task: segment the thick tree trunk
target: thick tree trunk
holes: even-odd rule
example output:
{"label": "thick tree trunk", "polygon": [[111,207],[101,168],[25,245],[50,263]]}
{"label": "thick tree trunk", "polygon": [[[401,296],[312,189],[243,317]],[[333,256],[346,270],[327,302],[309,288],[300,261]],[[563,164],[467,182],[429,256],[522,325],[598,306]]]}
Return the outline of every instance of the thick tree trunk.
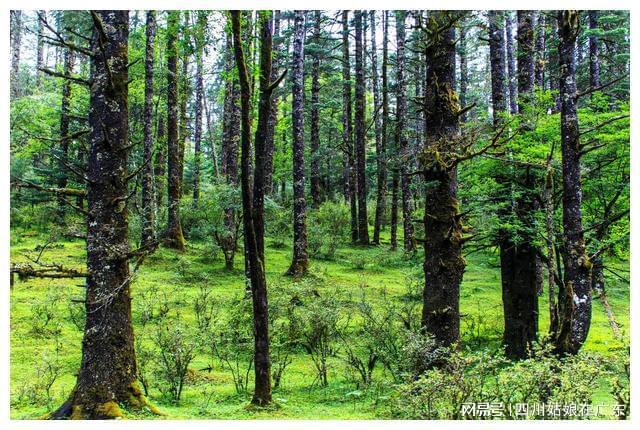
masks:
{"label": "thick tree trunk", "polygon": [[[267,130],[267,135],[265,144],[266,148],[265,161],[265,179],[264,184],[265,190],[265,194],[270,195],[276,191],[273,182],[273,172],[274,174],[273,158],[275,150],[275,127],[278,119],[279,103],[279,98],[277,94],[271,97],[271,108]],[[281,13],[278,9],[274,14],[273,33],[273,59],[271,73],[271,81],[276,81],[279,71],[279,66],[281,61],[280,57],[285,55],[279,50],[282,43],[280,39],[280,29]]]}
{"label": "thick tree trunk", "polygon": [[[407,112],[406,89],[405,64],[405,27],[406,11],[400,10],[396,12],[396,34],[397,52],[396,85],[397,89],[396,100],[397,105],[396,110],[396,131],[395,136],[397,153],[396,154],[396,165],[399,171],[402,196],[403,230],[404,232],[404,248],[405,252],[413,252],[416,248],[416,244],[413,231],[411,204],[410,176],[407,175],[407,165],[411,158],[410,149],[408,145],[407,130]],[[455,63],[455,51],[454,53],[454,65]]]}
{"label": "thick tree trunk", "polygon": [[544,11],[538,11],[537,14],[536,37],[536,42],[535,49],[536,53],[535,74],[535,86],[543,90],[545,89],[544,84],[545,66],[546,62],[545,53],[546,52],[545,29],[546,28]]}
{"label": "thick tree trunk", "polygon": [[103,419],[123,417],[120,405],[139,407],[148,404],[137,385],[136,378],[137,369],[131,316],[130,273],[127,255],[129,248],[127,211],[127,184],[128,108],[128,11],[101,11],[94,14],[94,29],[92,41],[92,80],[89,121],[91,126],[89,142],[87,245],[87,265],[88,273],[86,289],[86,318],[82,348],[82,360],[75,387],[67,401],[51,415],[52,418]]}
{"label": "thick tree trunk", "polygon": [[517,113],[518,109],[517,102],[517,93],[516,70],[515,54],[513,38],[513,20],[511,11],[505,12],[506,18],[506,47],[507,61],[508,77],[509,99],[509,104],[510,112],[512,115]]}
{"label": "thick tree trunk", "polygon": [[195,206],[197,206],[200,198],[201,152],[202,126],[203,103],[204,95],[203,68],[204,44],[204,34],[207,23],[206,11],[198,11],[196,34],[196,82],[194,134],[194,159],[193,182],[193,201]]}
{"label": "thick tree trunk", "polygon": [[345,159],[344,163],[345,171],[343,177],[345,183],[346,195],[350,204],[351,216],[351,238],[353,243],[358,242],[358,228],[357,205],[356,199],[357,191],[357,179],[355,169],[355,163],[353,139],[352,105],[351,94],[351,80],[349,46],[349,31],[348,20],[349,10],[342,10],[342,48],[343,106],[342,122],[343,128],[343,150],[345,154]]}
{"label": "thick tree trunk", "polygon": [[590,71],[590,87],[600,87],[600,72],[599,51],[599,39],[596,32],[598,29],[598,10],[591,10],[588,12],[589,24],[589,28],[592,33],[589,37],[589,49]]}
{"label": "thick tree trunk", "polygon": [[252,403],[263,406],[271,403],[271,379],[269,349],[269,323],[266,280],[264,270],[263,250],[261,250],[263,223],[263,202],[264,192],[263,183],[265,142],[268,120],[271,106],[270,101],[271,92],[270,83],[272,38],[269,12],[260,12],[260,37],[261,41],[260,68],[260,90],[258,126],[256,132],[254,186],[252,193],[249,171],[251,167],[250,159],[251,107],[251,87],[245,62],[241,34],[240,11],[232,11],[233,43],[241,90],[241,155],[243,219],[245,242],[248,248],[246,265],[250,276],[251,291],[253,307],[254,353],[255,385]]}
{"label": "thick tree trunk", "polygon": [[506,86],[505,59],[505,50],[504,31],[503,26],[504,18],[501,11],[490,10],[488,13],[489,25],[489,38],[490,58],[493,120],[494,128],[498,128],[504,120],[504,116],[507,110]]}
{"label": "thick tree trunk", "polygon": [[169,11],[167,21],[167,105],[168,115],[167,120],[168,138],[167,142],[168,150],[168,176],[167,180],[168,200],[168,219],[167,228],[164,234],[164,242],[167,247],[182,251],[186,248],[180,218],[180,202],[182,191],[182,171],[181,167],[183,150],[178,133],[178,69],[177,64],[178,56],[176,44],[179,30],[179,11]]}
{"label": "thick tree trunk", "polygon": [[320,54],[319,50],[320,40],[321,11],[317,10],[314,13],[313,39],[316,48],[312,54],[311,87],[311,103],[310,126],[310,186],[313,208],[319,208],[321,201],[320,177],[319,164],[320,166],[319,153],[320,142],[319,121],[319,97],[320,85],[319,81],[320,67]]}
{"label": "thick tree trunk", "polygon": [[154,181],[152,156],[153,152],[153,80],[154,58],[154,50],[156,26],[156,11],[148,11],[146,18],[146,42],[145,65],[145,93],[144,116],[144,137],[143,160],[145,164],[143,171],[142,184],[142,195],[143,221],[141,242],[142,246],[148,246],[155,241],[155,224],[154,220],[155,216],[155,204],[153,181]]}
{"label": "thick tree trunk", "polygon": [[381,102],[382,104],[382,115],[376,115],[376,166],[377,176],[376,207],[373,238],[373,244],[380,244],[380,235],[386,203],[386,152],[387,144],[388,106],[388,77],[387,73],[388,51],[388,11],[383,11],[383,48],[382,71],[382,100],[380,100],[380,90],[378,76],[378,63],[376,39],[376,25],[375,16],[376,12],[372,10],[370,13],[371,33],[372,67],[372,73],[374,100],[374,104],[377,110]]}
{"label": "thick tree trunk", "polygon": [[163,199],[164,195],[163,191],[166,186],[165,169],[167,162],[167,148],[165,124],[164,120],[159,114],[158,118],[156,134],[156,144],[157,148],[154,163],[155,191],[155,196],[156,200],[155,204],[156,214],[163,206]]}
{"label": "thick tree trunk", "polygon": [[363,40],[363,12],[359,10],[354,11],[355,35],[355,70],[356,74],[355,97],[355,149],[356,159],[358,203],[358,243],[362,245],[369,245],[368,223],[367,216],[367,193],[366,180],[365,115],[365,90]]}
{"label": "thick tree trunk", "polygon": [[293,226],[294,238],[292,263],[287,271],[287,275],[301,276],[306,274],[308,267],[305,188],[304,165],[304,103],[303,99],[304,87],[303,69],[304,65],[304,11],[295,11],[293,40],[292,93],[293,157],[293,190],[294,194],[293,217]]}
{"label": "thick tree trunk", "polygon": [[557,333],[558,325],[558,311],[556,299],[556,283],[555,278],[556,274],[554,242],[555,235],[554,220],[554,210],[553,195],[554,191],[553,168],[551,165],[552,155],[551,153],[547,162],[547,168],[545,176],[544,200],[545,212],[546,239],[547,257],[548,292],[549,312],[549,332],[552,336]]}
{"label": "thick tree trunk", "polygon": [[586,339],[589,329],[591,318],[591,263],[586,253],[582,223],[581,201],[582,191],[581,187],[579,125],[577,112],[576,63],[575,53],[577,36],[579,31],[579,15],[577,11],[566,10],[558,12],[560,76],[561,114],[561,139],[563,182],[563,243],[564,287],[559,295],[559,329],[556,341],[556,350],[562,354],[576,354]]}
{"label": "thick tree trunk", "polygon": [[517,37],[518,44],[517,53],[517,66],[518,74],[517,78],[518,86],[518,111],[522,113],[533,101],[535,77],[535,66],[534,59],[535,55],[534,46],[534,34],[533,21],[534,11],[518,10],[517,15],[518,26]]}
{"label": "thick tree trunk", "polygon": [[454,12],[439,11],[431,13],[429,21],[426,56],[427,74],[425,105],[426,117],[425,139],[421,160],[426,181],[430,182],[427,188],[424,219],[425,235],[424,247],[425,251],[424,266],[425,284],[423,298],[422,325],[441,345],[450,346],[458,343],[460,330],[459,291],[465,266],[462,256],[463,231],[457,196],[457,169],[454,155],[460,140],[459,117],[460,106],[455,89],[455,25]]}

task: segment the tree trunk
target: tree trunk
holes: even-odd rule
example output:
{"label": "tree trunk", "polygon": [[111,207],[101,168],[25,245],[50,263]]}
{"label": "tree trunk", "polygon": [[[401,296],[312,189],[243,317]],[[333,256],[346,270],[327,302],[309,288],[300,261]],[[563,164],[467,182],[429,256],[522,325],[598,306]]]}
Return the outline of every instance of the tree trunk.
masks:
{"label": "tree trunk", "polygon": [[[270,195],[276,191],[273,182],[274,165],[273,167],[273,157],[275,150],[275,129],[278,117],[279,105],[279,98],[277,94],[271,98],[271,110],[267,129],[265,163],[265,179],[264,184],[265,190],[265,194]],[[285,54],[279,50],[282,43],[280,39],[280,29],[281,13],[278,9],[274,14],[273,35],[273,59],[271,73],[271,81],[275,81],[278,76],[281,57]]]}
{"label": "tree trunk", "polygon": [[101,11],[93,13],[95,27],[92,39],[92,79],[89,120],[91,128],[89,143],[87,246],[87,253],[86,318],[82,348],[82,358],[76,384],[68,400],[56,411],[52,413],[51,418],[102,419],[123,417],[120,405],[139,407],[148,404],[136,382],[137,369],[131,316],[130,273],[128,260],[129,244],[126,200],[128,192],[127,181],[128,111],[128,11]]}
{"label": "tree trunk", "polygon": [[505,12],[506,18],[506,44],[507,62],[508,76],[509,102],[510,112],[512,115],[516,114],[518,110],[517,101],[516,71],[515,54],[513,39],[513,20],[511,11]]}
{"label": "tree trunk", "polygon": [[358,193],[357,199],[358,203],[358,242],[362,245],[369,245],[368,223],[367,216],[366,168],[365,127],[365,90],[363,40],[363,21],[362,11],[358,10],[354,11],[355,35],[355,70],[356,74],[355,93],[355,146]]}
{"label": "tree trunk", "polygon": [[550,321],[549,332],[552,336],[557,333],[558,325],[558,310],[556,302],[556,285],[555,278],[556,274],[554,244],[555,233],[554,224],[554,210],[553,195],[554,191],[553,168],[551,164],[552,154],[550,154],[547,163],[547,168],[545,176],[544,201],[545,211],[546,238],[547,258],[548,290],[549,312]]}
{"label": "tree trunk", "polygon": [[154,204],[155,202],[153,190],[153,165],[152,161],[153,147],[153,80],[154,58],[154,49],[156,26],[156,11],[148,11],[146,18],[146,42],[145,65],[145,92],[144,115],[144,140],[143,159],[144,167],[142,181],[142,193],[143,221],[141,242],[142,246],[148,246],[155,241],[155,225],[154,221],[155,209]]}
{"label": "tree trunk", "polygon": [[[67,170],[65,164],[69,157],[69,147],[70,123],[71,85],[71,80],[63,78],[62,87],[61,111],[60,118],[60,143],[58,169],[59,169],[57,182],[58,188],[66,188],[68,183]],[[69,49],[65,49],[64,56],[64,76],[72,76],[74,65],[74,53]],[[57,214],[58,222],[64,223],[65,211],[66,204],[64,196],[58,195],[58,203]]]}
{"label": "tree trunk", "polygon": [[180,217],[180,202],[182,191],[181,151],[181,146],[178,134],[178,73],[177,62],[178,58],[176,45],[179,28],[179,11],[169,11],[167,21],[167,108],[168,112],[167,121],[168,137],[167,141],[168,153],[168,176],[167,180],[168,200],[168,219],[167,228],[164,234],[164,242],[166,247],[184,251],[185,244]]}
{"label": "tree trunk", "polygon": [[503,26],[504,18],[501,11],[490,10],[488,13],[489,25],[489,38],[490,58],[493,120],[494,128],[498,128],[503,121],[507,110],[505,60],[505,54],[504,31]]}
{"label": "tree trunk", "polygon": [[[234,66],[232,37],[228,32],[226,43],[226,58],[225,69],[226,75],[223,114],[223,128],[221,154],[221,171],[227,184],[234,186],[238,186],[238,151],[240,135],[240,109],[238,103],[239,94],[237,77],[233,73]],[[237,247],[236,222],[236,216],[234,207],[225,208],[224,225],[224,233],[217,239],[225,257],[225,269],[229,271],[233,270],[235,253]]]}
{"label": "tree trunk", "polygon": [[405,252],[413,252],[416,248],[416,244],[413,233],[411,203],[410,176],[407,175],[407,165],[411,158],[410,149],[408,146],[407,129],[407,112],[406,89],[405,64],[405,27],[406,11],[400,10],[396,12],[396,33],[397,53],[396,84],[397,90],[396,101],[397,105],[396,110],[396,131],[395,136],[397,152],[396,157],[396,166],[398,166],[402,196],[403,229],[404,233],[404,248]]}
{"label": "tree trunk", "polygon": [[11,45],[12,56],[11,63],[11,96],[14,100],[19,97],[21,92],[19,76],[20,61],[22,33],[22,29],[23,25],[22,20],[22,11],[18,10],[11,10],[11,34],[12,38]]}
{"label": "tree trunk", "polygon": [[536,45],[535,82],[536,87],[543,90],[545,89],[544,85],[545,79],[544,79],[546,59],[545,54],[546,50],[545,45],[545,18],[544,11],[537,11]]}
{"label": "tree trunk", "polygon": [[558,12],[559,43],[561,112],[561,138],[563,185],[563,245],[564,285],[559,294],[559,329],[556,341],[556,350],[562,354],[573,354],[577,353],[587,337],[591,319],[591,263],[586,253],[582,223],[581,200],[582,192],[581,185],[579,127],[577,111],[576,64],[575,50],[577,37],[579,30],[579,15],[577,11],[566,10]]}
{"label": "tree trunk", "polygon": [[[36,67],[36,86],[40,89],[42,85],[42,81],[43,73],[41,70],[45,65],[44,60],[44,26],[42,20],[38,18],[37,37]],[[41,16],[46,19],[46,10],[38,10],[37,12],[39,16]]]}
{"label": "tree trunk", "polygon": [[358,239],[358,227],[357,204],[356,200],[357,192],[357,178],[355,168],[355,163],[353,139],[352,105],[351,96],[351,77],[350,68],[348,10],[342,10],[342,65],[343,87],[343,114],[342,118],[343,126],[343,150],[345,154],[345,173],[343,177],[345,182],[346,195],[350,204],[351,216],[351,235],[352,243],[357,243]]}
{"label": "tree trunk", "polygon": [[599,55],[598,51],[599,47],[599,42],[597,33],[598,27],[598,10],[590,10],[588,13],[589,23],[589,27],[591,34],[589,37],[589,49],[590,71],[590,87],[600,87],[600,70]]}
{"label": "tree trunk", "polygon": [[452,346],[459,341],[460,322],[459,303],[459,291],[465,266],[461,253],[463,240],[463,231],[457,196],[457,168],[455,159],[446,159],[456,152],[460,138],[459,115],[460,108],[455,88],[455,18],[454,12],[438,11],[430,14],[427,31],[427,47],[426,52],[427,76],[425,100],[426,122],[424,147],[421,156],[425,179],[429,184],[426,194],[424,221],[425,229],[424,247],[425,251],[424,265],[425,285],[423,295],[422,325],[441,345]]}
{"label": "tree trunk", "polygon": [[[460,88],[460,105],[464,108],[467,104],[468,71],[467,58],[467,45],[466,40],[467,30],[465,22],[463,18],[460,23],[459,36],[459,56],[460,78],[459,86]],[[461,121],[464,123],[467,119],[467,113],[465,112],[461,117]]]}
{"label": "tree trunk", "polygon": [[158,148],[156,152],[154,163],[155,191],[155,196],[156,200],[155,207],[157,213],[159,209],[163,207],[163,189],[166,187],[165,168],[167,161],[167,143],[165,138],[166,136],[165,123],[162,117],[158,115],[157,129],[156,134],[156,143]]}
{"label": "tree trunk", "polygon": [[[387,131],[388,121],[388,77],[387,73],[388,51],[388,11],[383,11],[383,48],[382,71],[382,116],[376,115],[376,168],[377,176],[376,207],[373,238],[373,244],[380,244],[380,235],[386,203],[386,192],[387,188],[386,167]],[[380,91],[378,79],[378,66],[376,40],[376,30],[375,11],[370,11],[371,33],[372,65],[373,90],[374,94],[374,104],[377,110],[380,103]]]}
{"label": "tree trunk", "polygon": [[293,191],[294,195],[293,214],[293,226],[294,238],[292,263],[287,271],[287,275],[298,276],[305,275],[308,268],[306,211],[304,165],[304,103],[303,99],[304,87],[303,69],[304,65],[304,11],[295,11],[293,40],[292,87],[292,114],[293,136]]}
{"label": "tree trunk", "polygon": [[[260,90],[258,126],[256,132],[254,186],[252,193],[249,171],[251,166],[250,160],[251,106],[251,88],[242,45],[240,15],[240,11],[232,11],[233,44],[241,91],[241,164],[243,215],[243,222],[248,259],[245,263],[249,270],[253,308],[254,354],[255,384],[252,403],[263,406],[271,403],[271,377],[269,351],[269,323],[266,280],[264,270],[263,250],[260,250],[262,224],[264,191],[263,184],[265,141],[271,105],[270,101],[271,91],[270,85],[272,40],[271,36],[270,13],[260,11],[260,36],[261,42],[260,65]],[[253,207],[257,203],[259,207]]]}
{"label": "tree trunk", "polygon": [[320,138],[319,131],[319,97],[320,85],[319,81],[320,67],[320,51],[319,53],[320,39],[321,11],[317,10],[314,13],[313,40],[316,47],[312,54],[311,87],[310,144],[310,165],[311,185],[310,189],[314,208],[319,208],[321,201],[320,179],[319,164],[320,164],[319,155]]}
{"label": "tree trunk", "polygon": [[[191,93],[189,74],[189,60],[190,52],[187,47],[187,43],[182,43],[180,55],[182,70],[179,81],[180,85],[178,97],[179,99],[179,163],[180,185],[180,198],[183,192],[182,185],[184,177],[184,162],[186,147],[186,143],[189,136],[189,132],[187,108]],[[190,11],[184,10],[184,21],[182,27],[181,34],[182,40],[187,41],[190,39]]]}
{"label": "tree trunk", "polygon": [[518,86],[518,111],[522,113],[525,111],[525,106],[530,106],[533,100],[535,76],[534,57],[534,38],[533,19],[534,11],[519,10],[517,13],[518,26],[517,37],[518,44],[517,53],[517,66],[518,74],[517,78]]}
{"label": "tree trunk", "polygon": [[206,31],[207,17],[205,11],[198,11],[196,31],[196,90],[194,132],[194,159],[193,182],[193,198],[194,206],[197,206],[200,196],[200,176],[202,125],[202,121],[204,92],[203,71],[203,62],[205,38],[204,32]]}

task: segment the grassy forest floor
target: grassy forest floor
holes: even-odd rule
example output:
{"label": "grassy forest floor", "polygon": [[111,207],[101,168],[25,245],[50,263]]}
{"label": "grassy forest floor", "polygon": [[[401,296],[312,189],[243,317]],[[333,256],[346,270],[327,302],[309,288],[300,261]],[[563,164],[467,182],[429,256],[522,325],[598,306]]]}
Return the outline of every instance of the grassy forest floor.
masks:
{"label": "grassy forest floor", "polygon": [[[283,376],[281,386],[273,392],[278,407],[258,411],[248,408],[250,393],[237,393],[229,372],[214,360],[212,369],[206,370],[213,361],[205,352],[199,351],[190,366],[182,398],[178,404],[171,402],[151,383],[149,398],[171,419],[195,418],[242,419],[252,418],[365,419],[388,417],[388,401],[393,389],[391,378],[378,366],[374,374],[374,383],[366,390],[359,390],[347,376],[343,359],[338,356],[329,357],[328,386],[324,388],[315,382],[315,370],[309,356],[303,351],[294,352],[292,363]],[[24,282],[17,280],[11,292],[11,419],[35,418],[58,406],[73,387],[80,360],[82,332],[74,322],[72,300],[84,297],[80,279],[30,279]],[[218,299],[230,299],[242,296],[244,286],[242,254],[238,252],[235,272],[225,272],[222,255],[212,259],[207,244],[190,242],[186,253],[180,254],[162,248],[144,262],[133,283],[132,289],[136,335],[144,337],[146,329],[140,326],[140,308],[144,301],[162,301],[165,293],[171,309],[170,313],[179,313],[179,320],[194,325],[193,301],[203,286],[212,290]],[[410,259],[388,250],[388,236],[383,246],[367,248],[342,246],[332,261],[312,260],[309,278],[320,294],[328,293],[356,297],[363,292],[375,307],[384,300],[400,300],[407,295],[408,285],[418,285],[422,275],[422,251]],[[463,344],[473,349],[499,349],[502,324],[500,278],[497,255],[486,254],[470,254],[461,290],[462,332]],[[591,328],[584,350],[606,355],[623,347],[622,342],[615,340],[601,303],[595,300]],[[71,240],[51,245],[43,252],[42,261],[60,263],[69,267],[84,268],[84,240]],[[628,342],[629,303],[629,284],[613,276],[608,276],[608,297],[616,318]],[[268,286],[292,284],[293,280],[282,275],[290,262],[290,245],[277,249],[268,238],[266,252]],[[38,255],[36,247],[46,242],[47,235],[13,230],[12,231],[11,263],[26,261],[25,254]],[[607,381],[602,379],[594,403],[614,404]],[[546,333],[548,326],[547,290],[540,298],[540,333]],[[617,261],[610,267],[628,279],[629,262]],[[56,363],[55,378],[45,363]],[[419,296],[414,299],[419,319],[420,302]],[[389,296],[379,294],[384,287]]]}

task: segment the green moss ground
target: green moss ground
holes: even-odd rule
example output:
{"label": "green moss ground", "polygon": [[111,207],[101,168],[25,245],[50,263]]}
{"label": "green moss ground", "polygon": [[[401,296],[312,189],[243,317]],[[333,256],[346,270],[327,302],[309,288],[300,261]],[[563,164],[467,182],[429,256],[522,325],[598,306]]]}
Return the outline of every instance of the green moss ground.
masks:
{"label": "green moss ground", "polygon": [[[81,280],[31,279],[25,282],[17,281],[11,292],[11,419],[26,419],[39,417],[62,402],[73,386],[80,359],[81,333],[68,318],[68,300],[82,297]],[[361,395],[354,395],[355,386],[345,379],[344,366],[339,358],[331,358],[328,388],[310,386],[315,374],[310,359],[305,354],[296,354],[283,379],[282,386],[273,393],[278,405],[268,410],[255,410],[248,408],[250,394],[236,395],[231,376],[219,368],[207,373],[199,370],[210,365],[207,357],[199,354],[190,367],[193,371],[179,405],[168,403],[155,388],[150,391],[150,400],[172,419],[192,418],[223,419],[363,419],[384,418],[385,401],[390,395],[390,385],[380,371],[377,377],[378,383]],[[203,284],[214,290],[218,297],[233,298],[244,289],[242,254],[238,253],[235,273],[224,272],[222,258],[210,258],[205,244],[190,243],[186,253],[180,255],[162,248],[147,260],[138,273],[132,286],[134,306],[141,292],[154,287],[171,295],[185,322],[194,321],[192,301]],[[388,245],[370,248],[342,247],[333,261],[312,260],[311,275],[323,279],[324,288],[339,288],[356,293],[361,289],[374,291],[384,287],[392,298],[406,293],[406,284],[421,274],[421,255],[406,260],[401,254],[388,251]],[[463,342],[474,348],[488,347],[497,348],[500,342],[502,322],[500,280],[496,255],[474,254],[467,258],[468,265],[461,290],[462,332]],[[52,385],[50,404],[42,400],[33,404],[23,399],[36,381],[43,357],[54,353],[57,338],[49,332],[37,333],[33,331],[33,307],[53,294],[61,295],[54,318],[47,326],[48,330],[58,325],[64,375]],[[622,347],[622,342],[615,340],[600,302],[595,302],[591,329],[584,350],[606,354]],[[629,303],[629,284],[612,276],[608,276],[608,298],[628,341]],[[66,241],[45,251],[41,260],[81,268],[84,263],[84,241]],[[266,254],[268,283],[291,283],[291,279],[282,276],[290,261],[291,247],[274,249],[268,240]],[[36,246],[45,242],[45,236],[27,235],[12,231],[11,262],[27,261],[23,254],[34,255]],[[548,326],[546,290],[540,301],[540,333],[546,333]],[[609,404],[614,403],[605,380],[595,396],[596,403]],[[615,270],[628,278],[629,264],[621,261],[614,264]],[[183,273],[199,275],[190,278]]]}

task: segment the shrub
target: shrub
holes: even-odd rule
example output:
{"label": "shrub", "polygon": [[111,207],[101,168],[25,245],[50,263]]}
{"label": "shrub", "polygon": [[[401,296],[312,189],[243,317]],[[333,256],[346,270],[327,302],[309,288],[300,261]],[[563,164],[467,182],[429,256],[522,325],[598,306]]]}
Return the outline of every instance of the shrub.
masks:
{"label": "shrub", "polygon": [[265,197],[265,234],[273,240],[271,246],[275,248],[283,248],[290,241],[292,234],[292,217],[291,212],[268,197]]}
{"label": "shrub", "polygon": [[162,394],[169,398],[176,403],[180,400],[187,373],[188,367],[195,356],[196,343],[193,334],[188,332],[186,328],[176,321],[171,321],[166,324],[161,325],[157,328],[154,339],[156,347],[156,360],[157,365],[155,377],[158,387]]}
{"label": "shrub", "polygon": [[344,204],[327,201],[322,204],[319,209],[310,213],[308,225],[308,249],[311,256],[329,259],[334,257],[339,245],[345,242],[349,235],[350,211]]}

